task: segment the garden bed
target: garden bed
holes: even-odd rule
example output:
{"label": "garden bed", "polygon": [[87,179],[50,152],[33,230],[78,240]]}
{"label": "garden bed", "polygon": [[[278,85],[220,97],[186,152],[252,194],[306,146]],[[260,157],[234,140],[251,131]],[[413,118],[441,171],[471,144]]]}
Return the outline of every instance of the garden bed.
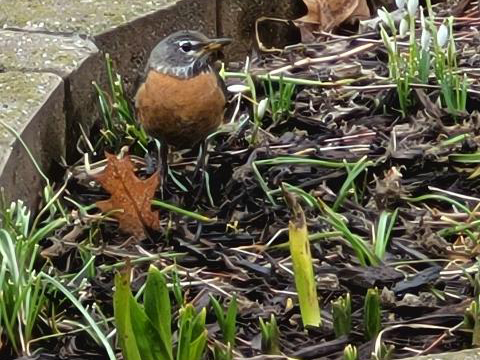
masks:
{"label": "garden bed", "polygon": [[[179,344],[179,309],[192,305],[198,314],[205,307],[206,358],[224,359],[272,356],[302,359],[342,359],[347,345],[356,346],[360,359],[397,358],[465,349],[477,344],[478,308],[478,205],[480,201],[479,163],[478,78],[480,39],[477,32],[479,12],[476,7],[467,8],[449,24],[449,8],[439,3],[432,18],[426,10],[424,21],[406,16],[407,25],[416,27],[416,36],[394,38],[397,28],[383,12],[383,31],[373,30],[361,35],[337,34],[316,34],[316,43],[256,57],[245,63],[231,64],[223,74],[231,91],[224,127],[210,137],[204,177],[194,174],[198,148],[172,155],[168,180],[154,195],[153,210],[159,214],[159,226],[146,227],[134,237],[119,229],[114,213],[101,213],[94,203],[111,197],[100,185],[98,175],[105,166],[105,152],[131,158],[137,178],[147,179],[154,175],[144,159],[146,150],[153,148],[136,124],[130,100],[125,97],[120,80],[110,66],[110,95],[98,88],[102,120],[89,137],[81,137],[77,147],[82,159],[65,167],[64,182],[46,186],[46,206],[34,222],[21,207],[7,207],[3,213],[2,252],[5,269],[0,272],[5,300],[0,316],[5,335],[0,347],[2,358],[38,353],[47,358],[107,358],[120,353],[114,331],[122,328],[114,318],[114,280],[116,272],[129,269],[132,293],[143,293],[148,269],[153,263],[171,288],[172,343]],[[319,326],[303,326],[288,239],[300,206],[305,215],[322,320]],[[227,307],[235,300],[237,311],[232,353],[225,346],[227,336],[212,296]],[[381,329],[366,329],[365,300],[367,292],[380,301]],[[352,303],[348,331],[340,331],[334,309],[344,309],[339,298]],[[259,320],[272,321],[278,323],[278,343],[270,321],[270,341]],[[422,40],[422,31],[431,33],[431,41]],[[447,31],[445,40],[438,34]]]}

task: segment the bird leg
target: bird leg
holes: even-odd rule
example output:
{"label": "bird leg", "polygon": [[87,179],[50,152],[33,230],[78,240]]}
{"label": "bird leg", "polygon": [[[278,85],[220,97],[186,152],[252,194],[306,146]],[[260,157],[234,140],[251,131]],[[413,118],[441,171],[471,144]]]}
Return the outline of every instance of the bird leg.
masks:
{"label": "bird leg", "polygon": [[197,200],[199,199],[204,188],[206,178],[205,174],[206,168],[208,161],[208,141],[206,138],[201,144],[199,148],[199,152],[192,180],[196,180],[199,170],[201,173],[199,190],[195,198]]}
{"label": "bird leg", "polygon": [[208,149],[208,140],[206,139],[204,140],[203,140],[199,147],[199,152],[197,158],[196,165],[193,174],[193,179],[195,179],[199,171],[201,170],[203,175],[204,169],[205,171],[207,153]]}
{"label": "bird leg", "polygon": [[[157,171],[160,181],[160,189],[163,199],[163,191],[165,187],[167,181],[168,169],[168,145],[164,142],[154,138],[154,142],[149,143],[149,150],[145,156],[146,168],[146,172],[149,176]],[[154,148],[150,145],[150,144],[154,144]],[[155,154],[152,156],[151,154]]]}
{"label": "bird leg", "polygon": [[161,184],[162,191],[164,190],[162,189],[166,186],[168,175],[168,154],[169,150],[168,145],[166,142],[162,141],[160,142],[160,146],[159,150],[157,147],[158,165],[158,167]]}

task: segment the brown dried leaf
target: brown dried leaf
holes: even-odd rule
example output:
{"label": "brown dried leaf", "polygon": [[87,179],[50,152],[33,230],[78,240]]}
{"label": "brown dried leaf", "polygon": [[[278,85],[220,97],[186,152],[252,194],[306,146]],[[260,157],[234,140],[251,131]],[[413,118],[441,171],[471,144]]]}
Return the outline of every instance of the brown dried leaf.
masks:
{"label": "brown dried leaf", "polygon": [[354,18],[363,19],[370,17],[370,12],[366,0],[303,0],[308,9],[308,14],[297,21],[306,23],[315,24],[318,31],[319,30],[328,31],[344,22],[345,20]]}
{"label": "brown dried leaf", "polygon": [[114,211],[111,215],[118,220],[120,229],[139,238],[145,238],[145,226],[155,230],[160,228],[160,223],[158,212],[151,211],[151,200],[153,199],[155,191],[159,183],[159,178],[158,173],[153,174],[150,178],[143,180],[138,178],[134,172],[134,166],[131,161],[129,156],[125,155],[122,159],[118,159],[115,155],[106,153],[107,165],[105,169],[94,177],[102,186],[106,190],[111,194],[111,198],[107,200],[97,202],[96,204],[103,212],[107,212],[121,208],[123,212]]}

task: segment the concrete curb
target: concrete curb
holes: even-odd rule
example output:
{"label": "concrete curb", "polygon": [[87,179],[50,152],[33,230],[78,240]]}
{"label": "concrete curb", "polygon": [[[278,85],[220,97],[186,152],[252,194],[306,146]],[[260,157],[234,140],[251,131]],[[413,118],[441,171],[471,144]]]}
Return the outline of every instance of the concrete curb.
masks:
{"label": "concrete curb", "polygon": [[[14,128],[35,156],[39,166],[43,169],[48,169],[52,160],[58,160],[65,152],[65,117],[63,109],[64,91],[64,82],[60,76],[50,73],[33,73],[9,72],[0,74],[0,120]],[[21,199],[30,204],[36,204],[39,192],[45,183],[39,172],[33,165],[30,158],[19,140],[2,127],[0,134],[0,183],[4,190],[7,198],[12,200]],[[21,88],[23,92],[15,92]]]}

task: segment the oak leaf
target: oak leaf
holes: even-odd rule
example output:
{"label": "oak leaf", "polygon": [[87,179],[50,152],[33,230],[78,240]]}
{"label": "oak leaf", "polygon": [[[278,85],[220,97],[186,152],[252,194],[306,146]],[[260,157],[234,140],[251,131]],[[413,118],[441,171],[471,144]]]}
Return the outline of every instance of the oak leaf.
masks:
{"label": "oak leaf", "polygon": [[366,0],[303,0],[308,9],[308,14],[297,20],[307,24],[314,24],[317,30],[329,31],[343,22],[349,19],[359,18],[360,19],[365,19],[370,17],[370,11]]}
{"label": "oak leaf", "polygon": [[151,202],[159,182],[158,172],[144,180],[138,178],[134,173],[135,168],[128,155],[125,155],[122,159],[118,159],[115,155],[106,153],[107,164],[104,170],[93,177],[111,195],[110,199],[96,202],[96,206],[104,212],[120,209],[124,211],[116,211],[112,212],[112,216],[118,220],[120,229],[125,232],[131,234],[140,239],[145,237],[145,227],[157,230],[160,228],[160,221],[158,212],[151,211]]}

